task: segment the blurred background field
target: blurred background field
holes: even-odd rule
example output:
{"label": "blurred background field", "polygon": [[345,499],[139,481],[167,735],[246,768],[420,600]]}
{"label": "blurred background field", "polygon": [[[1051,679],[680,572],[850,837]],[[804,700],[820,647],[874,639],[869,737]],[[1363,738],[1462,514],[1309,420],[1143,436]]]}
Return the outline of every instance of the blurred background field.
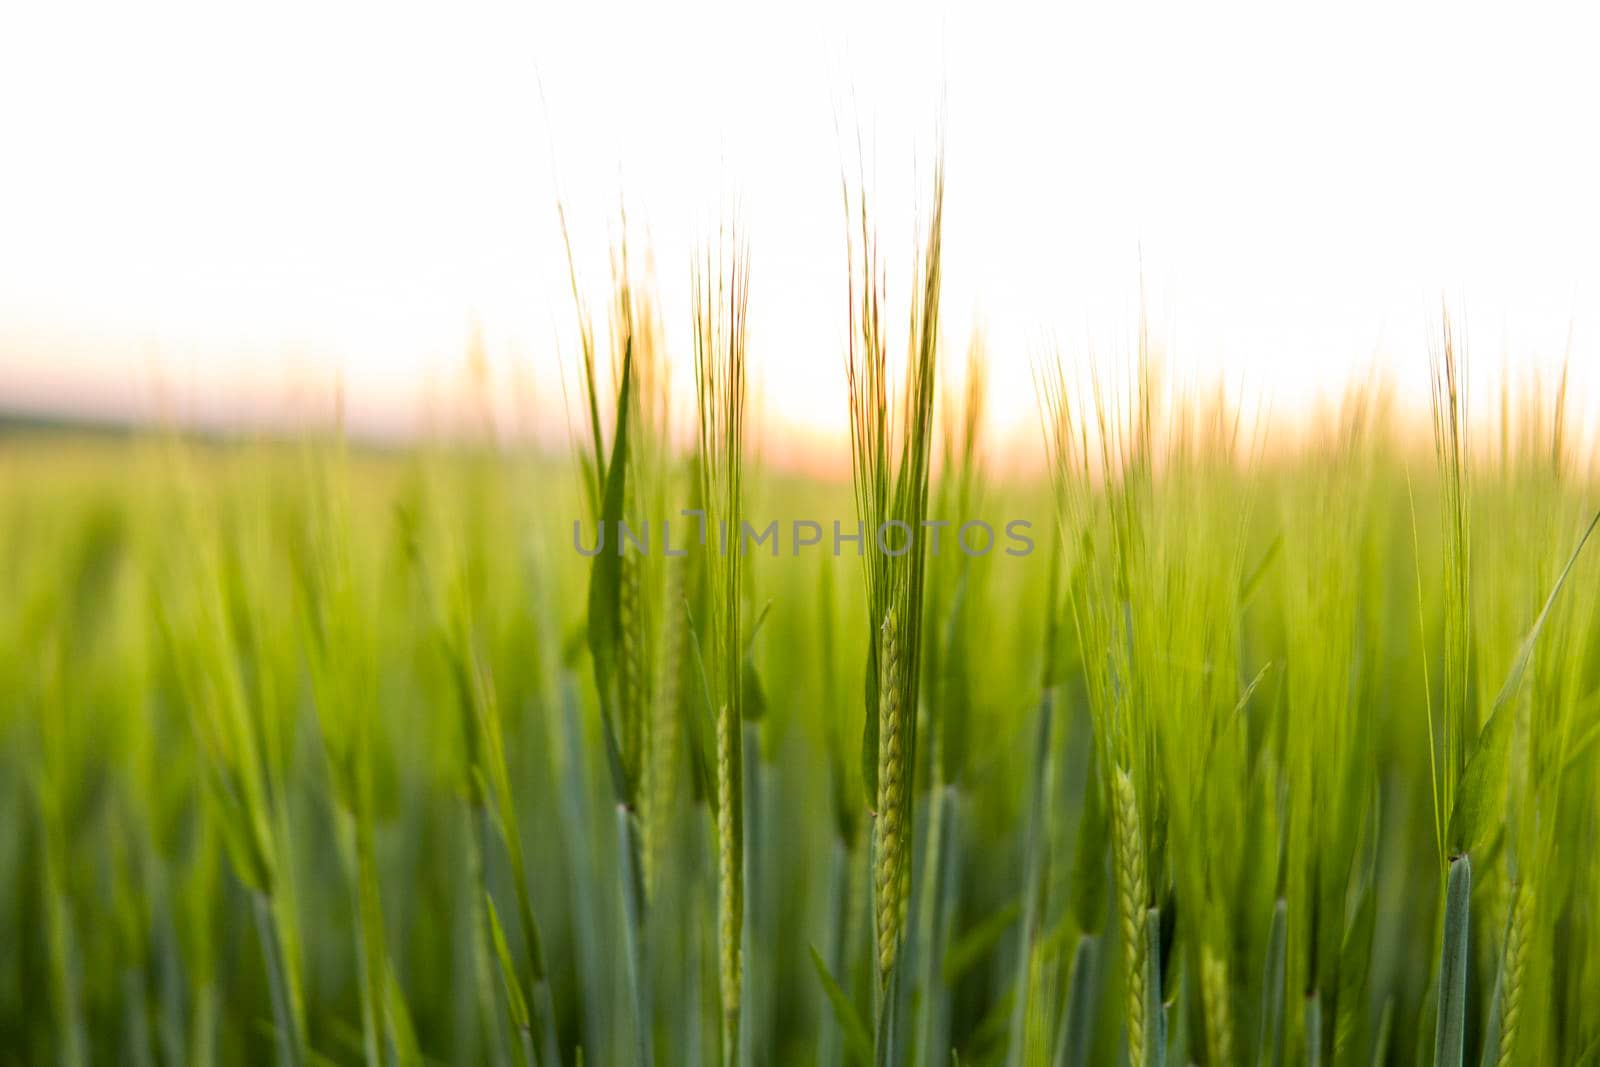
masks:
{"label": "blurred background field", "polygon": [[[573,551],[571,524],[586,513],[571,460],[457,445],[378,451],[333,440],[263,441],[49,433],[0,440],[0,693],[0,1025],[6,1062],[266,1062],[293,1018],[314,1062],[352,1062],[364,1056],[363,1005],[379,1005],[377,1057],[398,1062],[519,1062],[515,999],[484,931],[503,925],[509,972],[549,995],[544,1025],[562,1062],[634,1062],[617,825],[583,630],[591,563]],[[1161,635],[1138,663],[1156,757],[1141,795],[1166,824],[1153,831],[1151,896],[1177,916],[1165,988],[1173,1062],[1260,1062],[1274,899],[1288,897],[1286,1048],[1322,1042],[1338,1062],[1431,1062],[1443,861],[1430,796],[1451,606],[1435,456],[1400,446],[1381,398],[1353,396],[1336,430],[1305,453],[1254,460],[1201,431],[1190,450],[1169,443],[1137,517],[1149,585],[1123,594],[1124,610]],[[973,470],[977,514],[1032,518],[1040,549],[1030,558],[931,559],[925,728],[940,735],[915,772],[923,812],[910,906],[915,1062],[950,1062],[928,1039],[972,1062],[1057,1062],[1070,981],[1094,983],[1087,1062],[1111,1062],[1124,1042],[1116,925],[1099,917],[1111,878],[1099,808],[1087,634],[1072,622],[1110,559],[1095,530],[1119,494],[1085,490],[1095,518],[1052,566],[1056,513],[1049,484],[991,485]],[[867,628],[857,559],[751,555],[744,610],[757,617],[746,700],[746,1020],[751,1062],[853,1061],[872,1002],[859,739]],[[1578,1062],[1595,1037],[1595,752],[1599,683],[1594,559],[1580,559],[1515,699],[1517,724],[1486,847],[1473,854],[1469,1051],[1486,1047],[1514,892],[1531,876],[1540,884],[1516,1062]],[[1551,408],[1522,403],[1510,432],[1477,459],[1471,499],[1470,661],[1461,705],[1479,725],[1594,506],[1590,481],[1552,451]],[[684,704],[683,736],[658,765],[646,935],[653,1051],[663,1062],[711,1062],[717,1046],[711,835]],[[755,470],[746,515],[855,520],[848,486]],[[1308,1038],[1307,1006],[1334,945],[1337,1006]],[[935,795],[946,858],[938,883],[920,866]],[[1334,890],[1306,890],[1327,875],[1294,836],[1343,852]],[[483,746],[501,738],[509,809],[501,811]],[[1070,967],[1083,937],[1105,945],[1091,977]],[[1202,947],[1223,959],[1222,986],[1202,995]],[[536,984],[519,885],[541,934]],[[1179,401],[1166,426],[1200,423],[1196,405]],[[829,1003],[822,962],[856,1015]]]}

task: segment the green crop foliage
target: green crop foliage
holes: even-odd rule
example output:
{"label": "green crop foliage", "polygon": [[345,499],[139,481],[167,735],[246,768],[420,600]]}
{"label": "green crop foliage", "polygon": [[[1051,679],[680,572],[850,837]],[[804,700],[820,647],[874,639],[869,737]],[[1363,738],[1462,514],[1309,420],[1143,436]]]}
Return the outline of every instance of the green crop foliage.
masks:
{"label": "green crop foliage", "polygon": [[[763,465],[755,449],[760,254],[733,228],[710,238],[690,269],[693,321],[667,321],[650,280],[618,245],[609,300],[587,302],[574,279],[573,448],[551,455],[480,441],[379,450],[332,435],[270,441],[168,435],[0,435],[0,1065],[23,1064],[922,1064],[1580,1064],[1600,1049],[1600,593],[1596,481],[1576,452],[1565,381],[1507,383],[1488,406],[1467,396],[1463,339],[1446,318],[1432,342],[1432,432],[1377,384],[1358,385],[1291,445],[1222,397],[1169,386],[1143,327],[1121,373],[1058,351],[1035,353],[1041,421],[1034,472],[1002,477],[985,455],[986,342],[977,335],[953,359],[939,327],[943,160],[910,248],[881,250],[862,181],[846,179],[848,339],[817,371],[836,375],[854,463],[848,485]],[[666,353],[693,352],[692,394],[674,397]],[[794,550],[790,520],[818,523],[815,546]],[[1027,522],[1033,551],[1009,555],[1011,521]],[[777,518],[780,546],[754,541]]]}

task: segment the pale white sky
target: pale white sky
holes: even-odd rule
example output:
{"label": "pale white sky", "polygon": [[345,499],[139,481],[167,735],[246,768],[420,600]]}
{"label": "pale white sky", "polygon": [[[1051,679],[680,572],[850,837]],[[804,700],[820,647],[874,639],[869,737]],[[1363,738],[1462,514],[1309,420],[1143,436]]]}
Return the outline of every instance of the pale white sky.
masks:
{"label": "pale white sky", "polygon": [[518,404],[559,440],[558,341],[570,359],[573,318],[555,220],[556,188],[565,192],[590,300],[603,300],[620,196],[640,242],[649,233],[673,345],[688,364],[687,258],[735,201],[753,246],[752,353],[773,452],[788,439],[843,441],[844,258],[836,119],[866,137],[887,254],[905,264],[943,96],[948,167],[944,332],[956,357],[976,319],[988,332],[997,420],[1027,434],[1034,424],[1029,362],[1052,342],[1074,357],[1126,355],[1136,330],[1140,272],[1172,375],[1181,382],[1226,381],[1280,413],[1297,411],[1376,362],[1422,398],[1428,333],[1443,294],[1465,315],[1475,369],[1487,384],[1504,366],[1553,365],[1571,345],[1578,391],[1600,415],[1600,122],[1600,27],[1590,5],[1556,7],[1050,4],[491,3],[350,5],[280,0],[271,4],[12,4],[0,9],[0,403],[223,417],[327,410],[332,381],[342,380],[355,419],[394,431],[417,427],[455,402],[470,324],[483,324],[504,409]]}

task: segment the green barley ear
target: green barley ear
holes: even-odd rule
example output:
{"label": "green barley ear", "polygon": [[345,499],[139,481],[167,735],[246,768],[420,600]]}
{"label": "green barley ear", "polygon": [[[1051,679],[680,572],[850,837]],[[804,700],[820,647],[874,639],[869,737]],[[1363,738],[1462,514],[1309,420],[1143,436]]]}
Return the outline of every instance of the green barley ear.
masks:
{"label": "green barley ear", "polygon": [[1442,751],[1437,763],[1438,822],[1451,818],[1457,790],[1467,769],[1469,743],[1477,736],[1476,709],[1469,687],[1472,634],[1471,545],[1471,504],[1468,456],[1465,357],[1458,352],[1449,310],[1444,311],[1439,342],[1431,354],[1432,418],[1435,451],[1441,476],[1441,523],[1444,535],[1444,611],[1445,667],[1442,677]]}
{"label": "green barley ear", "polygon": [[1136,794],[1131,777],[1122,767],[1116,767],[1112,777],[1113,855],[1116,872],[1118,911],[1124,953],[1129,1059],[1130,1067],[1144,1067],[1148,1051],[1144,1043],[1147,990],[1146,960],[1147,940],[1145,931],[1147,890],[1145,861]]}
{"label": "green barley ear", "polygon": [[744,719],[743,557],[738,544],[743,512],[749,262],[747,249],[736,231],[724,234],[715,253],[710,248],[692,270],[692,301],[695,311],[694,361],[697,390],[699,487],[708,533],[706,552],[707,706],[715,708],[715,810],[718,856],[718,927],[724,1063],[739,1059],[742,994],[742,934],[744,914]]}
{"label": "green barley ear", "polygon": [[627,491],[627,478],[633,383],[631,344],[624,354],[620,388],[616,404],[617,421],[610,459],[603,472],[600,510],[598,514],[602,538],[608,529],[617,543],[596,555],[588,588],[587,634],[615,796],[632,807],[637,779],[637,749],[629,746],[636,733],[631,726],[637,709],[623,704],[619,681],[624,653],[623,592],[625,559],[619,525],[623,520]]}
{"label": "green barley ear", "polygon": [[742,787],[741,762],[742,726],[725,703],[716,717],[717,792],[721,799],[717,809],[718,843],[718,895],[719,979],[723,1018],[724,1059],[730,1062],[737,1057],[741,995],[743,903],[743,851],[742,804],[738,798]]}
{"label": "green barley ear", "polygon": [[1500,999],[1499,1038],[1494,1048],[1485,1050],[1484,1064],[1514,1065],[1524,997],[1526,969],[1533,931],[1532,922],[1536,903],[1533,887],[1525,880],[1514,886],[1501,974],[1499,994]]}
{"label": "green barley ear", "polygon": [[617,596],[618,635],[617,648],[617,688],[620,740],[623,752],[628,754],[637,774],[641,774],[647,721],[642,713],[643,693],[643,671],[641,583],[641,562],[638,554],[630,551],[622,553]]}
{"label": "green barley ear", "polygon": [[932,201],[916,256],[904,372],[892,385],[884,313],[887,286],[862,183],[854,196],[847,177],[842,182],[846,220],[849,310],[847,371],[853,484],[857,515],[865,541],[862,559],[869,628],[861,754],[865,804],[875,811],[873,878],[878,1015],[875,1060],[886,1063],[898,1054],[895,1015],[896,964],[905,923],[912,856],[910,839],[915,823],[911,776],[916,765],[926,564],[923,530],[928,513],[941,280],[943,172],[942,153],[935,160]]}
{"label": "green barley ear", "polygon": [[666,569],[661,654],[656,666],[657,680],[648,706],[647,751],[641,782],[642,825],[645,835],[642,863],[646,897],[653,898],[670,841],[679,785],[678,776],[682,748],[684,676],[687,660],[685,633],[688,618],[680,606],[684,603],[686,568],[682,559],[669,560]]}
{"label": "green barley ear", "polygon": [[895,610],[891,607],[881,627],[879,703],[879,734],[877,817],[875,827],[875,898],[878,950],[878,974],[880,985],[885,985],[896,957],[903,926],[908,841],[902,813],[906,779],[904,711],[902,703],[900,639]]}

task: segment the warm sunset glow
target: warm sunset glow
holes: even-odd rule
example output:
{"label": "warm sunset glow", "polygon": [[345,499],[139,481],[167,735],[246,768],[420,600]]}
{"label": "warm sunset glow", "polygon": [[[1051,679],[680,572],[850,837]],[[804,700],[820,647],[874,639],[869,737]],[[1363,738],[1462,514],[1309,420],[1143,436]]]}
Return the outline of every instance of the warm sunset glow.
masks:
{"label": "warm sunset glow", "polygon": [[1035,431],[1030,362],[1052,346],[1088,358],[1122,358],[1132,349],[1142,288],[1173,381],[1201,388],[1217,380],[1279,414],[1298,411],[1376,365],[1416,401],[1425,397],[1427,335],[1443,295],[1465,318],[1477,377],[1573,360],[1575,396],[1600,411],[1600,151],[1591,129],[1600,80],[1584,15],[1341,6],[1312,16],[1279,8],[958,5],[860,10],[844,2],[758,11],[752,5],[474,4],[432,8],[275,3],[244,17],[199,2],[101,8],[13,4],[0,28],[0,407],[222,421],[325,418],[340,380],[354,422],[400,435],[446,420],[459,404],[468,336],[482,326],[502,414],[562,441],[561,363],[573,356],[574,319],[554,204],[566,195],[582,280],[598,306],[623,201],[636,247],[652,249],[678,375],[688,378],[687,259],[735,203],[753,251],[752,345],[768,456],[843,439],[844,250],[838,181],[859,125],[873,170],[885,252],[904,265],[943,97],[948,171],[944,337],[954,357],[980,322],[991,352],[993,413],[1001,438]]}

